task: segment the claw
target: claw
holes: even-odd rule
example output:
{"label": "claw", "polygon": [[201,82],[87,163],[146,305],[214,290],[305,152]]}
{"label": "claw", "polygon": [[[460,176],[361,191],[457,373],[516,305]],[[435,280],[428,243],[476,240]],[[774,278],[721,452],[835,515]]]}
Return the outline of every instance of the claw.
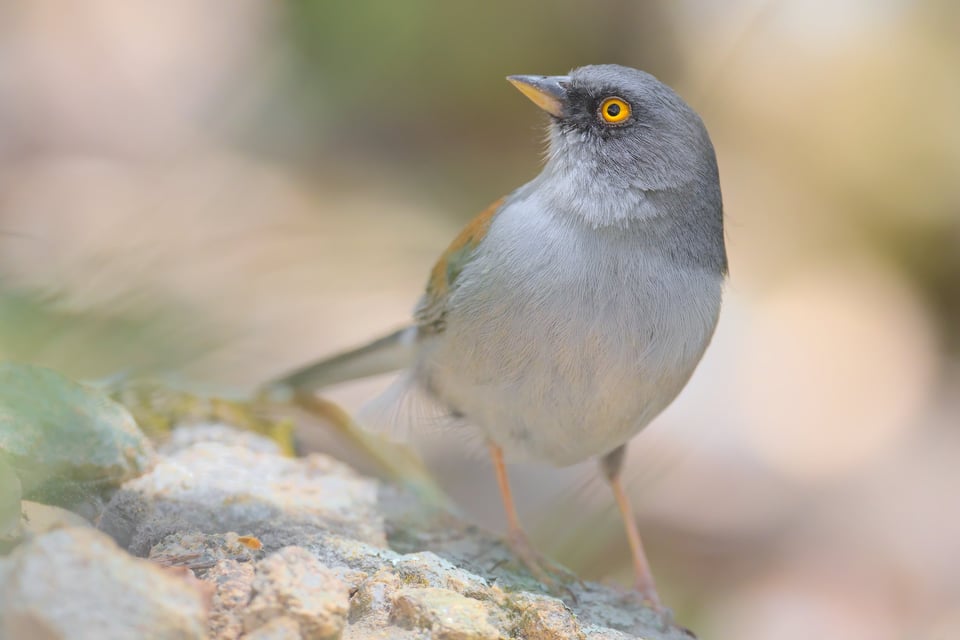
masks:
{"label": "claw", "polygon": [[550,593],[559,597],[568,596],[575,604],[579,599],[567,583],[572,582],[581,582],[579,577],[565,567],[545,556],[536,550],[522,529],[512,529],[506,538],[506,542],[511,551],[537,581],[541,583]]}

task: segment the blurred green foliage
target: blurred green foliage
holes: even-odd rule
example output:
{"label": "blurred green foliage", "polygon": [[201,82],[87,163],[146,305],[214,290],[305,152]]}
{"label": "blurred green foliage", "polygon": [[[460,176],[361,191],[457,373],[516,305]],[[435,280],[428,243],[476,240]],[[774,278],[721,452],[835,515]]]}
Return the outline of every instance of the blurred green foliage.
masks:
{"label": "blurred green foliage", "polygon": [[[203,315],[182,309],[171,299],[156,299],[147,304],[125,308],[69,309],[54,295],[14,290],[3,291],[0,287],[0,359],[42,364],[81,378],[96,378],[110,376],[123,372],[130,374],[144,374],[164,371],[181,366],[210,349],[215,343],[214,332],[202,330]],[[188,332],[182,329],[183,318],[192,318],[196,330]]]}
{"label": "blurred green foliage", "polygon": [[670,22],[670,13],[656,3],[639,3],[628,0],[598,0],[585,12],[583,2],[519,3],[497,0],[479,5],[418,0],[400,3],[383,0],[363,0],[353,3],[299,1],[290,4],[283,24],[289,37],[289,106],[295,107],[298,152],[364,160],[378,159],[395,169],[405,167],[417,184],[443,198],[459,192],[490,194],[491,178],[505,189],[516,186],[518,170],[532,175],[540,159],[534,154],[505,157],[503,152],[519,142],[539,143],[542,118],[534,109],[514,109],[521,99],[503,80],[506,75],[521,73],[562,73],[587,63],[614,62],[646,68],[670,81],[685,64]]}

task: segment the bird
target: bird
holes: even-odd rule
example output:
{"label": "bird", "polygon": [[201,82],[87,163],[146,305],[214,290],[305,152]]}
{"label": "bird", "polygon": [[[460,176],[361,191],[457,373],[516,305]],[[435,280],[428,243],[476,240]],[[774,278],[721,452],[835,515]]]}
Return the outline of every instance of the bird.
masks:
{"label": "bird", "polygon": [[332,384],[402,369],[401,384],[431,401],[454,423],[485,440],[505,509],[510,547],[536,577],[545,578],[545,559],[533,548],[521,524],[508,480],[506,463],[530,460],[565,466],[596,458],[623,518],[635,576],[634,588],[648,605],[663,611],[622,478],[627,443],[679,396],[715,334],[728,268],[718,167],[713,144],[701,118],[675,91],[649,73],[625,66],[606,64],[579,67],[564,75],[512,75],[506,79],[548,115],[548,148],[541,173],[480,213],[456,236],[431,270],[410,324],[369,344],[305,366],[266,384],[269,393],[312,394]]}

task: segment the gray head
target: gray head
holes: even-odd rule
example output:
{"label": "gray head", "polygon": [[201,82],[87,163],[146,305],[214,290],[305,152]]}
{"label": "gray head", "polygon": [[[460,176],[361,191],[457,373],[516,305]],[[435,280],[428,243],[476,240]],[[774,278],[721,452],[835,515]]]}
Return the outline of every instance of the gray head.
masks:
{"label": "gray head", "polygon": [[716,161],[711,141],[699,116],[675,92],[648,73],[617,65],[597,65],[578,68],[566,76],[512,76],[507,78],[530,99],[551,115],[549,157],[543,171],[535,183],[556,208],[577,216],[596,227],[629,225],[631,221],[663,217],[679,218],[672,221],[711,236],[715,254],[723,252],[722,209]]}

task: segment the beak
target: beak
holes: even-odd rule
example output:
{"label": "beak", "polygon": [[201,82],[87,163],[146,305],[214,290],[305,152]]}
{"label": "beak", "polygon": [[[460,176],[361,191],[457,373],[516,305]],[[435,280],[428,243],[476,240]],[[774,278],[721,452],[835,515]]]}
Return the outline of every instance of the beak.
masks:
{"label": "beak", "polygon": [[510,82],[529,99],[542,109],[555,117],[560,118],[564,117],[567,94],[567,85],[570,81],[570,76],[511,75],[506,78]]}

